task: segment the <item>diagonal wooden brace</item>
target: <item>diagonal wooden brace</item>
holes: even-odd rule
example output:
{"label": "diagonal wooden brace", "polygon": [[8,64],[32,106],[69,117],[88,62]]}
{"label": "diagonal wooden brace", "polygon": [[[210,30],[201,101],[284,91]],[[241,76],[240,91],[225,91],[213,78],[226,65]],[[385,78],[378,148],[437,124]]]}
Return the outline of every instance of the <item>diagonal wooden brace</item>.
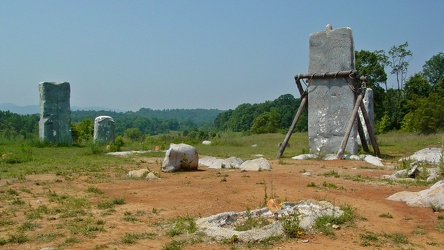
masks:
{"label": "diagonal wooden brace", "polygon": [[300,81],[299,78],[296,78],[296,83],[299,91],[302,98],[301,103],[298,109],[294,119],[285,138],[283,142],[280,146],[280,148],[276,156],[276,158],[280,158],[285,150],[285,149],[296,126],[297,122],[299,119],[305,107],[307,106],[308,102],[308,96],[306,92],[304,92]]}

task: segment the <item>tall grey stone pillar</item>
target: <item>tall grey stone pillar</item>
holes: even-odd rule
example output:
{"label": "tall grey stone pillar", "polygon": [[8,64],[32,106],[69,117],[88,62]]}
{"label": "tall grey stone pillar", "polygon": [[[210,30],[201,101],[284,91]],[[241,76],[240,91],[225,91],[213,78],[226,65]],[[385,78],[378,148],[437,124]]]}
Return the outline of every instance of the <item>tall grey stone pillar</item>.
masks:
{"label": "tall grey stone pillar", "polygon": [[70,112],[70,84],[67,82],[58,83],[52,82],[39,82],[40,106],[39,137],[41,140],[56,144],[68,145],[72,145],[71,123]]}
{"label": "tall grey stone pillar", "polygon": [[100,144],[113,143],[115,138],[114,131],[115,126],[113,118],[109,116],[100,116],[95,118],[94,127],[94,143],[96,144]]}
{"label": "tall grey stone pillar", "polygon": [[[352,84],[351,79],[339,78],[327,78],[323,79],[312,79],[308,87],[308,121],[309,145],[311,153],[337,153],[345,134],[348,122],[352,115],[353,108],[355,103],[355,97],[351,88]],[[354,70],[355,66],[354,46],[351,28],[332,29],[328,24],[326,30],[311,34],[309,38],[309,74]],[[355,124],[352,130],[345,150],[353,154],[357,154],[357,145],[356,141],[357,131],[357,124]]]}

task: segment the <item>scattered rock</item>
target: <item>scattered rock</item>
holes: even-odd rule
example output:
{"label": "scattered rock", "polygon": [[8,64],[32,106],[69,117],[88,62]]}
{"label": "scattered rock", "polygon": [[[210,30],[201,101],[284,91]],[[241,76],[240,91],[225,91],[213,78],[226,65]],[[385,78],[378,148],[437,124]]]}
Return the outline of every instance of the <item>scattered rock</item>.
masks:
{"label": "scattered rock", "polygon": [[418,161],[427,162],[431,164],[439,164],[442,156],[442,148],[426,148],[416,152],[412,155],[408,157],[402,158],[398,161],[407,161],[405,160]]}
{"label": "scattered rock", "polygon": [[[347,160],[362,160],[376,166],[384,166],[381,159],[377,157],[370,155],[354,155],[344,154],[342,158],[342,159]],[[292,159],[299,160],[314,159],[318,159],[322,156],[321,155],[315,154],[304,154],[292,157]],[[327,154],[322,157],[323,160],[337,160],[337,156],[334,154]]]}
{"label": "scattered rock", "polygon": [[206,145],[211,145],[212,142],[207,140],[205,140],[201,142],[203,143],[201,144]]}
{"label": "scattered rock", "polygon": [[382,167],[384,166],[382,162],[382,159],[378,158],[380,157],[377,157],[370,155],[365,155],[364,161],[365,161],[373,165],[377,166]]}
{"label": "scattered rock", "polygon": [[404,191],[396,193],[392,195],[387,198],[389,200],[406,202],[407,205],[414,207],[432,207],[435,209],[439,209],[444,210],[444,180],[442,180],[437,182],[432,186],[428,189],[417,192]]}
{"label": "scattered rock", "polygon": [[299,160],[313,159],[317,158],[317,155],[315,154],[303,154],[296,156],[292,157],[292,159]]}
{"label": "scattered rock", "polygon": [[261,157],[261,158],[250,160],[248,160],[242,163],[240,167],[241,170],[252,171],[271,170],[271,166],[270,162],[265,159]]}
{"label": "scattered rock", "polygon": [[221,159],[214,157],[203,157],[205,158],[199,159],[199,164],[202,165],[206,166],[211,169],[232,168],[238,169],[243,162],[243,160],[239,158],[235,157],[230,157],[225,159]]}
{"label": "scattered rock", "polygon": [[119,156],[125,156],[135,154],[140,154],[152,152],[149,150],[147,151],[130,151],[114,152],[110,152],[106,153],[106,155]]}
{"label": "scattered rock", "polygon": [[137,169],[139,170],[135,170],[129,171],[128,176],[129,177],[137,178],[141,178],[149,172],[149,170],[147,169]]}
{"label": "scattered rock", "polygon": [[310,176],[312,176],[312,172],[308,171],[301,174],[304,176],[312,177]]}
{"label": "scattered rock", "polygon": [[153,172],[151,172],[147,174],[146,177],[147,180],[154,180],[159,179],[158,175],[157,177]]}

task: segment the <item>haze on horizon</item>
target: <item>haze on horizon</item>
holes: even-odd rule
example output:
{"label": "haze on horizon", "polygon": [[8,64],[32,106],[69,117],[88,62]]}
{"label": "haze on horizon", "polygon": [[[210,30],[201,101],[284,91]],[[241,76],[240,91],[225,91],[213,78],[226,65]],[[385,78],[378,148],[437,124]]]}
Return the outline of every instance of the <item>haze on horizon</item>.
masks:
{"label": "haze on horizon", "polygon": [[354,1],[350,0],[330,1],[255,1],[251,0],[233,1],[178,0],[160,1],[141,0],[125,1],[112,0],[103,1],[2,0],[0,7],[0,103],[13,103],[21,106],[38,104],[38,83],[44,81],[59,82],[68,81],[71,86],[71,106],[97,106],[115,109],[136,111],[143,107],[153,109],[198,108],[231,110],[243,103],[257,103],[275,99],[288,92],[298,98],[293,76],[308,71],[308,35],[323,30],[328,23],[334,28],[350,27],[353,33],[356,50],[388,50],[393,46],[408,42],[413,55],[408,74],[419,72],[426,60],[444,50],[444,35],[442,31],[444,2],[428,0],[424,1]]}

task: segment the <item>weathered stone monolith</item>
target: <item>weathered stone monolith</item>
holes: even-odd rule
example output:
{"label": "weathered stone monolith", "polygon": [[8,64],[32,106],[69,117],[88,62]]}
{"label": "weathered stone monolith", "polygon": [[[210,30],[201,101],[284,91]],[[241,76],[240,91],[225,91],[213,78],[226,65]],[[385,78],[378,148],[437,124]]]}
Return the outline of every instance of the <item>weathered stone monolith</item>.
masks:
{"label": "weathered stone monolith", "polygon": [[[308,119],[309,145],[311,153],[336,153],[340,147],[349,120],[352,115],[353,108],[355,103],[355,96],[351,89],[352,83],[351,79],[337,78],[312,79],[308,88]],[[354,46],[351,28],[332,29],[328,24],[326,30],[311,34],[309,38],[309,74],[355,70],[355,65]],[[357,154],[357,145],[356,141],[357,129],[356,123],[351,132],[345,151],[353,154]]]}
{"label": "weathered stone monolith", "polygon": [[114,131],[115,126],[113,118],[109,116],[100,116],[95,118],[94,127],[94,143],[96,144],[100,144],[113,143],[115,138]]}
{"label": "weathered stone monolith", "polygon": [[40,140],[55,144],[71,145],[72,143],[70,108],[70,84],[66,82],[57,83],[53,82],[39,82],[40,104],[39,136]]}

